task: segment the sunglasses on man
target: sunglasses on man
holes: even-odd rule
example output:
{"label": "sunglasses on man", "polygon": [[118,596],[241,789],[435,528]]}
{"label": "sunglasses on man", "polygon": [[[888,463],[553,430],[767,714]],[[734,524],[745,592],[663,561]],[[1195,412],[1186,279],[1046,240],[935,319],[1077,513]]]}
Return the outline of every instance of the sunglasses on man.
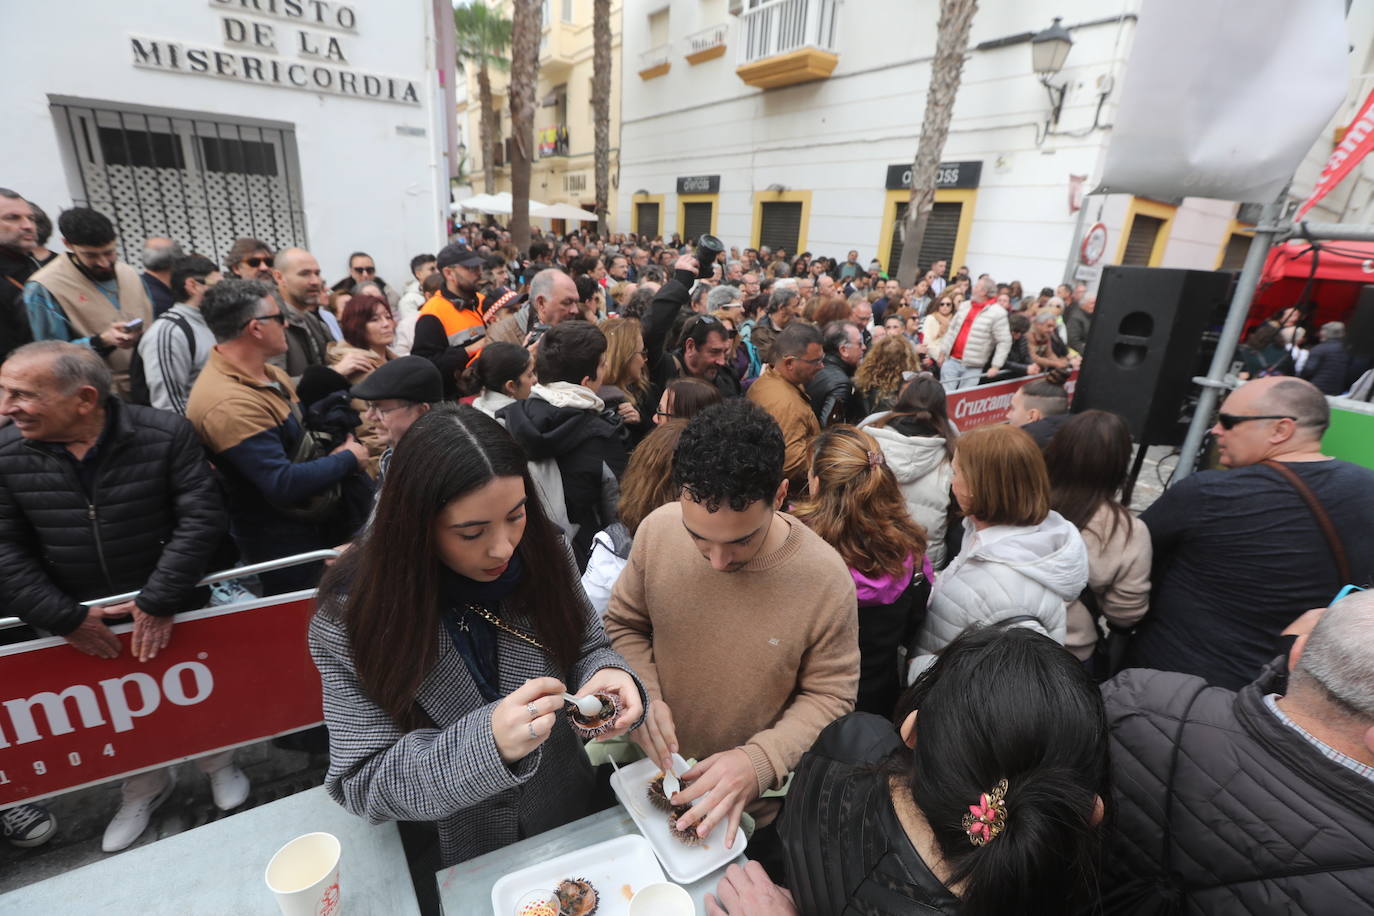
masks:
{"label": "sunglasses on man", "polygon": [[1271,420],[1286,419],[1296,421],[1296,417],[1289,415],[1235,415],[1227,413],[1218,413],[1218,421],[1223,430],[1231,430],[1236,426],[1242,423],[1257,420]]}
{"label": "sunglasses on man", "polygon": [[255,269],[266,266],[270,267],[273,259],[269,256],[265,257],[246,257],[242,262]]}

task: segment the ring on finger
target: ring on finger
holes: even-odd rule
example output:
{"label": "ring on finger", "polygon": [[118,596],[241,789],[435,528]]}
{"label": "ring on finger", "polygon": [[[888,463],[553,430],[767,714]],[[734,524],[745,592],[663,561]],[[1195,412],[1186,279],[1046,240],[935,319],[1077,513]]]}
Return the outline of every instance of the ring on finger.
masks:
{"label": "ring on finger", "polygon": [[534,726],[533,721],[527,723],[527,726],[530,738],[537,740],[539,736]]}
{"label": "ring on finger", "polygon": [[527,714],[528,713],[532,720],[538,718],[539,714],[535,703],[531,702],[526,705]]}

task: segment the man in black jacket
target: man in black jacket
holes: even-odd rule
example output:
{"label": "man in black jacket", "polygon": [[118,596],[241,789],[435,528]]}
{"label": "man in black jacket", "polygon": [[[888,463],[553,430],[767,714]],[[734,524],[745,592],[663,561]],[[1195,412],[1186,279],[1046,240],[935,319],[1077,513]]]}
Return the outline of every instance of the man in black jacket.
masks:
{"label": "man in black jacket", "polygon": [[1321,342],[1312,347],[1300,372],[1301,378],[1310,381],[1326,395],[1339,395],[1347,391],[1353,381],[1350,370],[1351,356],[1345,345],[1345,325],[1341,322],[1327,322],[1320,327]]}
{"label": "man in black jacket", "polygon": [[740,380],[727,364],[729,349],[728,330],[710,315],[692,315],[681,325],[681,342],[675,348],[671,333],[682,313],[691,313],[690,292],[698,271],[697,259],[689,254],[678,258],[674,265],[674,276],[660,288],[645,317],[643,335],[649,375],[652,383],[652,403],[657,403],[667,385],[675,379],[684,376],[696,377],[716,386],[725,398],[742,395]]}
{"label": "man in black jacket", "polygon": [[[539,340],[535,358],[537,381],[528,398],[507,405],[498,415],[529,458],[531,475],[540,489],[546,513],[558,523],[570,541],[580,569],[586,568],[594,535],[615,520],[618,489],[615,483],[623,473],[628,461],[623,427],[616,412],[605,409],[604,402],[595,394],[605,370],[606,337],[596,326],[579,319],[553,325]],[[556,498],[561,489],[562,505]]]}
{"label": "man in black jacket", "polygon": [[1131,669],[1103,687],[1109,724],[1116,818],[1101,886],[1110,893],[1104,913],[1147,911],[1134,908],[1166,884],[1181,895],[1180,913],[1285,913],[1326,914],[1367,912],[1374,895],[1374,636],[1374,593],[1364,592],[1344,598],[1325,610],[1308,637],[1300,635],[1289,653],[1287,670],[1278,658],[1254,682],[1235,694],[1190,675]]}
{"label": "man in black jacket", "polygon": [[865,352],[860,325],[849,321],[832,321],[824,328],[822,341],[824,360],[822,368],[806,386],[807,395],[822,427],[837,423],[859,423],[864,417],[863,399],[853,391],[852,377]]}
{"label": "man in black jacket", "polygon": [[4,360],[11,350],[33,339],[22,295],[24,285],[39,266],[33,255],[37,242],[36,226],[30,204],[16,192],[0,186],[0,361]]}
{"label": "man in black jacket", "polygon": [[[121,647],[105,621],[133,618],[131,652],[141,661],[151,661],[170,641],[174,614],[203,606],[209,592],[196,586],[226,534],[227,520],[218,490],[192,425],[174,413],[124,403],[112,395],[113,379],[107,364],[89,348],[58,341],[42,341],[16,349],[0,368],[0,411],[13,422],[0,432],[0,575],[6,608],[32,627],[60,635],[79,651],[102,658],[117,658]],[[169,795],[173,780],[162,770],[128,780],[123,804],[107,830],[103,845],[107,852],[127,847],[146,828],[151,811]],[[211,775],[216,802],[227,808],[243,803],[248,783],[228,754],[214,755]],[[81,602],[137,590],[136,599],[89,608]]]}

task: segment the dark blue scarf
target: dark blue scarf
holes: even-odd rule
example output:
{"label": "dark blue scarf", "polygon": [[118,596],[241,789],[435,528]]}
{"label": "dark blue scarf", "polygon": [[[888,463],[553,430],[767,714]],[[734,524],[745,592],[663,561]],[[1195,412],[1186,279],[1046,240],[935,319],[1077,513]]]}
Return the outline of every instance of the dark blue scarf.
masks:
{"label": "dark blue scarf", "polygon": [[479,615],[467,610],[470,605],[479,606],[498,616],[500,603],[517,589],[523,573],[523,565],[517,552],[512,556],[507,570],[498,578],[489,582],[478,582],[441,565],[440,593],[444,608],[442,620],[455,648],[459,652],[484,700],[492,702],[500,698],[496,628]]}

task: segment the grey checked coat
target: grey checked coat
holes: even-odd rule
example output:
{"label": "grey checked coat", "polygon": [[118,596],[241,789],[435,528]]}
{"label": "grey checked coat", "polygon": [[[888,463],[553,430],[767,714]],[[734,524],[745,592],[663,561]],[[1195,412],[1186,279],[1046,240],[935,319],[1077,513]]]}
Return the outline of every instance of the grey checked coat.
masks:
{"label": "grey checked coat", "polygon": [[[309,628],[310,650],[322,677],[325,720],[330,734],[330,764],[324,787],[341,806],[372,823],[394,820],[435,822],[439,834],[442,865],[448,866],[586,816],[595,777],[579,740],[560,712],[551,737],[527,757],[509,767],[499,757],[491,729],[491,717],[497,702],[485,703],[441,623],[434,624],[440,649],[437,662],[422,683],[416,700],[437,727],[402,732],[364,692],[356,676],[348,640],[337,606],[340,596],[320,594],[320,607]],[[530,678],[561,675],[547,654],[503,631],[497,630],[500,691],[506,696]],[[598,668],[615,667],[634,673],[610,644],[581,587],[574,588],[575,598],[583,608],[586,621],[581,656],[565,683],[575,692]],[[504,621],[529,633],[534,629],[529,617],[504,604],[499,611]],[[643,687],[635,677],[643,702],[647,703]]]}

